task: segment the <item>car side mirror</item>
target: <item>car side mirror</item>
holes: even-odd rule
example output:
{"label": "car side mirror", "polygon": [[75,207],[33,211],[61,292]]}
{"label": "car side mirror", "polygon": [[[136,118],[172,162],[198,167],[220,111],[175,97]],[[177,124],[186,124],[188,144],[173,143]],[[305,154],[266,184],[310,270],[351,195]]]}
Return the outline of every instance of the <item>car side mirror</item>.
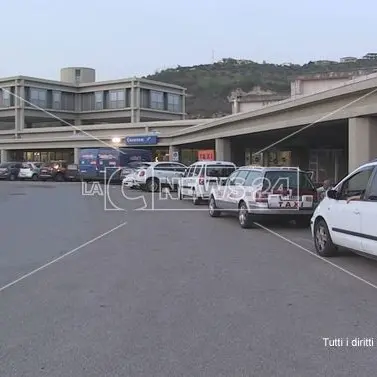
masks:
{"label": "car side mirror", "polygon": [[335,190],[328,190],[327,193],[327,197],[331,199],[338,200],[339,195],[337,191]]}

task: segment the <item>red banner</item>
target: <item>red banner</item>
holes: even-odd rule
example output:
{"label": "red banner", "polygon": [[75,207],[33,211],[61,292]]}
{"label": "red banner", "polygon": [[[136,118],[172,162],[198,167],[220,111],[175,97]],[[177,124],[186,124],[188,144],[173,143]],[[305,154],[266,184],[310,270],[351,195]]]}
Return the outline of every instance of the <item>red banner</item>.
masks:
{"label": "red banner", "polygon": [[215,160],[215,151],[213,150],[198,150],[198,160]]}

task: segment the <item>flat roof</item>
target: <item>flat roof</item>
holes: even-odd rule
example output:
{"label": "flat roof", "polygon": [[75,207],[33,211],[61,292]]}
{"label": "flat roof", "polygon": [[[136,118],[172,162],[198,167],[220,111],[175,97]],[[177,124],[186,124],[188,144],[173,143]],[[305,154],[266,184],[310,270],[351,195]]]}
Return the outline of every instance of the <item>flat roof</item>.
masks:
{"label": "flat roof", "polygon": [[102,81],[98,81],[87,83],[76,84],[68,82],[41,78],[29,76],[17,75],[19,76],[3,77],[0,78],[0,84],[3,82],[8,82],[12,81],[21,80],[29,81],[58,86],[68,86],[74,88],[86,87],[107,85],[125,83],[134,82],[138,82],[146,84],[159,86],[174,89],[178,89],[186,92],[186,88],[178,85],[142,78],[135,77],[129,78],[124,78],[112,80]]}

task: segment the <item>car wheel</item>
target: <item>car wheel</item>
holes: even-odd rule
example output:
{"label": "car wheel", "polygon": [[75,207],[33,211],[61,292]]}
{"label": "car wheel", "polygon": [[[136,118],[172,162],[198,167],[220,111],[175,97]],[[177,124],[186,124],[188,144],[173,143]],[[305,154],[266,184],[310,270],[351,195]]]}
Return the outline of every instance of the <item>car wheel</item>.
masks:
{"label": "car wheel", "polygon": [[194,205],[199,205],[201,202],[201,198],[197,196],[196,190],[193,190],[192,197],[192,201]]}
{"label": "car wheel", "polygon": [[212,195],[209,201],[209,215],[212,217],[218,217],[222,214],[221,213],[217,207],[216,204],[215,198]]}
{"label": "car wheel", "polygon": [[32,179],[32,181],[37,181],[38,179],[38,178],[37,174],[33,174]]}
{"label": "car wheel", "polygon": [[332,241],[331,236],[326,223],[324,219],[320,219],[315,222],[314,229],[314,243],[317,254],[323,257],[329,257],[334,256],[336,252],[336,248]]}
{"label": "car wheel", "polygon": [[250,228],[254,225],[253,224],[250,213],[249,212],[247,206],[245,202],[241,202],[239,206],[238,216],[239,222],[241,227],[245,229]]}
{"label": "car wheel", "polygon": [[159,189],[159,182],[156,178],[152,178],[154,179],[151,179],[147,182],[146,187],[149,192],[157,192]]}

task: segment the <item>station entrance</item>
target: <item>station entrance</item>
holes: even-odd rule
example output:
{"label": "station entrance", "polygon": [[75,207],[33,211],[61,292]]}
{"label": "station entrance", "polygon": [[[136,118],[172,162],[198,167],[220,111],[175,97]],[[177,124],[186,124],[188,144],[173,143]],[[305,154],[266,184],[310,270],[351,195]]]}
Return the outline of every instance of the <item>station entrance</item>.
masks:
{"label": "station entrance", "polygon": [[288,166],[294,166],[312,172],[314,182],[320,183],[329,178],[334,184],[342,179],[348,172],[348,126],[347,122],[328,122],[315,125],[289,136],[293,133],[300,130],[300,127],[291,128],[280,130],[276,130],[240,136],[230,138],[232,153],[232,160],[238,165]]}
{"label": "station entrance", "polygon": [[8,153],[8,159],[11,161],[22,161],[39,162],[64,161],[68,163],[74,163],[74,148],[70,149],[56,149],[26,150],[10,150]]}

